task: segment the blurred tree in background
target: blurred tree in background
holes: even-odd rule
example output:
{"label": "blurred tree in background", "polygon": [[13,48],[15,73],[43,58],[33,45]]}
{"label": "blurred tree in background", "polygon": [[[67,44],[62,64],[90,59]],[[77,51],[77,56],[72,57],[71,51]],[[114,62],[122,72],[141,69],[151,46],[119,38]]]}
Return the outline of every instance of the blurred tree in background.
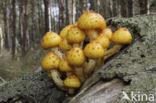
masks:
{"label": "blurred tree in background", "polygon": [[149,14],[154,13],[156,8],[156,1],[154,0],[1,0],[0,3],[0,13],[1,11],[0,19],[0,23],[2,30],[1,38],[0,43],[1,50],[4,48],[11,52],[13,57],[18,53],[20,52],[24,55],[31,49],[35,49],[36,46],[40,44],[40,40],[44,33],[51,30],[59,33],[59,32],[65,25],[74,23],[83,11],[89,10],[93,10],[96,12],[98,12],[103,15],[106,19],[112,17],[131,17],[136,15]]}

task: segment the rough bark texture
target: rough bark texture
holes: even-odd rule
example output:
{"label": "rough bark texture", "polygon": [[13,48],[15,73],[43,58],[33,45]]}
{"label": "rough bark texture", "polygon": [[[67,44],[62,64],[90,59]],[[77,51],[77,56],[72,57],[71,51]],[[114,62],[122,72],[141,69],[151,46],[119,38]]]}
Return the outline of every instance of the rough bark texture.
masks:
{"label": "rough bark texture", "polygon": [[[68,97],[64,98],[65,94],[56,88],[55,87],[51,80],[47,78],[46,74],[41,72],[27,75],[23,76],[24,77],[17,78],[0,87],[0,103],[8,102],[12,98],[17,96],[26,99],[37,101],[36,103],[49,103],[53,101],[53,103],[58,103],[62,102],[66,103],[70,102],[71,103],[123,103],[129,103],[129,101],[121,101],[122,94],[122,90],[129,94],[131,91],[144,93],[145,94],[152,94],[156,93],[156,59],[155,61],[156,55],[156,45],[155,47],[156,39],[156,29],[155,31],[156,23],[156,15],[152,15],[148,16],[143,16],[124,19],[125,18],[113,18],[108,20],[108,24],[109,24],[115,27],[114,29],[121,27],[126,27],[132,32],[134,40],[132,44],[123,48],[121,52],[111,58],[97,71],[88,79],[85,82],[82,86],[80,90],[76,95],[72,97]],[[144,101],[140,103],[147,103],[147,101]],[[25,103],[31,103],[30,101]]]}
{"label": "rough bark texture", "polygon": [[14,79],[6,84],[0,88],[0,103],[15,103],[11,101],[15,101],[18,96],[19,101],[20,100],[25,100],[27,101],[23,103],[56,103],[60,103],[61,99],[62,101],[64,97],[64,93],[58,90],[55,86],[51,79],[47,78],[47,73],[45,72],[41,72],[37,73],[34,73],[27,75],[24,76],[19,78]]}

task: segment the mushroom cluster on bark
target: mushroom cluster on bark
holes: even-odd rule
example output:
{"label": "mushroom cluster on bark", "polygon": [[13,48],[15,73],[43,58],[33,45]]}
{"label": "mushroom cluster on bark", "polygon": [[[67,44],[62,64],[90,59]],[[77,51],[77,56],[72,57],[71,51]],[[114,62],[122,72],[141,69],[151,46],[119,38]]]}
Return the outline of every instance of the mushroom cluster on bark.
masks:
{"label": "mushroom cluster on bark", "polygon": [[[122,45],[126,44],[130,44],[132,42],[132,38],[131,34],[128,29],[123,27],[118,29],[113,33],[111,29],[106,26],[106,22],[104,18],[99,14],[92,11],[85,11],[80,17],[76,23],[68,25],[61,31],[59,36],[57,33],[51,32],[47,32],[42,39],[41,44],[43,49],[51,49],[51,52],[49,53],[43,58],[42,63],[42,67],[43,69],[48,71],[48,77],[52,78],[55,84],[61,89],[68,92],[69,94],[73,94],[76,88],[79,88],[84,81],[86,79],[97,69],[102,65],[103,65],[105,60],[119,51],[122,47]],[[89,40],[89,43],[84,42],[85,40]],[[110,43],[114,43],[113,47]]]}

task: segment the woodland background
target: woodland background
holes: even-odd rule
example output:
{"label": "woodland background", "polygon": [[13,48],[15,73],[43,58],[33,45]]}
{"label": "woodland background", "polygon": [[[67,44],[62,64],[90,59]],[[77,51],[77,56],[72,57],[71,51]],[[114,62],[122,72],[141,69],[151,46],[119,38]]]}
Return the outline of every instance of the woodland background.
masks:
{"label": "woodland background", "polygon": [[149,15],[156,14],[156,0],[0,0],[0,77],[7,81],[13,78],[13,77],[20,76],[27,73],[31,72],[38,68],[43,57],[48,51],[43,51],[40,46],[40,41],[44,34],[48,31],[53,31],[59,33],[63,27],[69,24],[76,22],[78,18],[84,11],[89,10],[93,10],[103,15],[105,19],[112,17],[130,17],[142,15]]}

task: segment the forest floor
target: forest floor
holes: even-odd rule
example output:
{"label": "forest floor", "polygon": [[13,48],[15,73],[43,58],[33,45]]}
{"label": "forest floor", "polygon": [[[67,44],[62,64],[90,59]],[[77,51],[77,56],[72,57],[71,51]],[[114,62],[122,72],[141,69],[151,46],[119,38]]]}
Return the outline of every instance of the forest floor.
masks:
{"label": "forest floor", "polygon": [[40,47],[39,49],[32,50],[28,52],[25,56],[21,56],[20,57],[21,53],[18,53],[18,55],[16,55],[15,59],[12,59],[12,57],[10,53],[11,52],[9,52],[5,50],[2,51],[2,53],[0,57],[0,77],[7,81],[13,79],[15,77],[22,76],[24,74],[32,72],[34,70],[40,66],[41,61],[43,57],[47,51],[43,51]]}

